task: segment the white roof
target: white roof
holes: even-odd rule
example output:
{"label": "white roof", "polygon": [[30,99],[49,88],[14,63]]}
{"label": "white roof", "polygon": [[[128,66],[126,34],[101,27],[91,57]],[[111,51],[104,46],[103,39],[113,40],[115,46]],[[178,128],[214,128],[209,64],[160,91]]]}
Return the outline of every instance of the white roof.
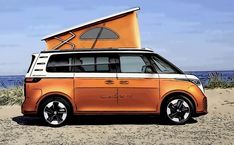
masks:
{"label": "white roof", "polygon": [[140,10],[140,8],[138,7],[134,7],[136,8],[132,8],[118,13],[114,14],[104,17],[90,21],[76,26],[60,31],[46,36],[41,39],[44,40],[49,38],[63,33],[68,32],[75,29],[86,26],[87,25],[89,25],[97,22],[102,21],[106,19],[107,19],[118,16],[124,14],[135,11]]}

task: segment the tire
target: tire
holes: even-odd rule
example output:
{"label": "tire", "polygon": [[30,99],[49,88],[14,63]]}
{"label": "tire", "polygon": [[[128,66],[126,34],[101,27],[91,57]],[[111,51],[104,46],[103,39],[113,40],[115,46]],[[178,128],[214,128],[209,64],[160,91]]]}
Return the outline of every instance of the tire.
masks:
{"label": "tire", "polygon": [[52,97],[54,98],[49,98],[45,100],[42,104],[40,108],[40,114],[43,119],[47,125],[54,127],[59,127],[65,125],[66,121],[67,123],[68,118],[70,118],[71,114],[71,107],[67,101],[62,98],[58,97]]}
{"label": "tire", "polygon": [[176,125],[184,124],[191,118],[194,110],[194,107],[191,101],[186,97],[182,95],[177,95],[179,96],[174,96],[168,99],[164,105],[163,108],[162,112],[163,117],[171,124],[178,124]]}

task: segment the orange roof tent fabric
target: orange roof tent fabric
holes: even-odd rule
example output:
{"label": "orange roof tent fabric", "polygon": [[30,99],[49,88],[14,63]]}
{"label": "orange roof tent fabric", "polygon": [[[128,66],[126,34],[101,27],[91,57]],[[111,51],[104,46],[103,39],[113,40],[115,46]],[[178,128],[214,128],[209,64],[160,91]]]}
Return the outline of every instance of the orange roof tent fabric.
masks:
{"label": "orange roof tent fabric", "polygon": [[55,50],[78,49],[85,49],[85,48],[89,49],[96,48],[94,49],[103,48],[140,48],[141,46],[140,39],[140,35],[137,15],[137,11],[140,8],[134,8],[129,10],[128,10],[109,16],[96,20],[74,27],[54,34],[47,36],[42,39],[46,42],[47,50]]}

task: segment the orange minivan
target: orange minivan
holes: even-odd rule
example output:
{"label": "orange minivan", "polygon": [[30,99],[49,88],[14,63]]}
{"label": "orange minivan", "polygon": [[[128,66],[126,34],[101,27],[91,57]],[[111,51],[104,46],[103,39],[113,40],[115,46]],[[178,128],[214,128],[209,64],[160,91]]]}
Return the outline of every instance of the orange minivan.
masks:
{"label": "orange minivan", "polygon": [[25,99],[22,105],[22,113],[27,116],[36,115],[42,117],[49,126],[59,126],[64,125],[69,118],[73,115],[109,114],[149,114],[153,115],[160,114],[165,120],[175,124],[183,124],[192,117],[196,117],[207,113],[207,100],[201,83],[197,77],[183,73],[181,70],[159,55],[148,49],[120,49],[86,49],[55,51],[43,51],[38,54],[33,54],[31,64],[25,78]]}

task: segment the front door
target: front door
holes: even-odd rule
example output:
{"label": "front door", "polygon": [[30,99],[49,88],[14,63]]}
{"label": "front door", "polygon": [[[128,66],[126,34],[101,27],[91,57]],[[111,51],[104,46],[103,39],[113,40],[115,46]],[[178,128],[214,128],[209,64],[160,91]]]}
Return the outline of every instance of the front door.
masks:
{"label": "front door", "polygon": [[119,72],[117,73],[118,83],[118,106],[119,111],[152,111],[156,111],[157,105],[157,103],[159,99],[159,78],[157,73],[149,73],[145,72],[146,65],[150,67],[150,62],[147,58],[147,57],[142,54],[123,54],[119,56]]}
{"label": "front door", "polygon": [[117,103],[117,82],[115,64],[115,59],[111,56],[103,54],[91,55],[86,55],[82,54],[82,55],[77,54],[75,57],[75,74],[74,79],[75,99],[77,110],[78,111],[116,111]]}

